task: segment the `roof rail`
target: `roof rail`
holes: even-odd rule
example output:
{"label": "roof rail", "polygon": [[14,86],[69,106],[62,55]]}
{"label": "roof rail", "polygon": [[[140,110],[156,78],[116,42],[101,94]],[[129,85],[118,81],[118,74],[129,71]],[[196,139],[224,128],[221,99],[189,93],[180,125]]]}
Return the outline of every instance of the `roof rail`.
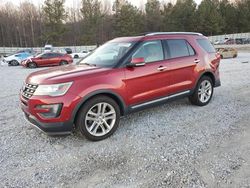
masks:
{"label": "roof rail", "polygon": [[202,36],[203,34],[195,32],[152,32],[150,33],[145,33],[145,36],[149,36],[162,35],[197,35]]}

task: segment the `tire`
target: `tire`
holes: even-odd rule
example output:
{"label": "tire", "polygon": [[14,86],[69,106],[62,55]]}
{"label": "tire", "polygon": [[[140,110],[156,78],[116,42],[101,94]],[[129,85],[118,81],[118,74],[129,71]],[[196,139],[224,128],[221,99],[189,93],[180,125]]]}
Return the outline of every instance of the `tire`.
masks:
{"label": "tire", "polygon": [[61,61],[59,65],[63,66],[61,65],[67,65],[69,63],[66,61]]}
{"label": "tire", "polygon": [[236,53],[233,57],[234,58],[238,57],[237,56]]}
{"label": "tire", "polygon": [[29,64],[28,62],[28,67],[31,68],[37,68],[37,64],[34,62],[30,62]]}
{"label": "tire", "polygon": [[221,59],[223,59],[223,55],[220,55]]}
{"label": "tire", "polygon": [[79,56],[78,55],[74,55],[74,58],[79,58]]}
{"label": "tire", "polygon": [[11,62],[10,60],[9,66],[18,66],[19,64],[20,63],[16,60],[12,60]]}
{"label": "tire", "polygon": [[198,82],[198,83],[194,92],[189,98],[189,101],[193,104],[199,106],[204,106],[208,104],[212,98],[213,94],[213,82],[211,78],[207,76],[203,76]]}
{"label": "tire", "polygon": [[[102,95],[89,99],[83,106],[82,106],[78,113],[76,121],[76,126],[77,130],[81,135],[86,137],[88,140],[95,141],[99,141],[104,139],[112,135],[116,130],[119,124],[120,120],[120,109],[117,103],[112,99],[106,96]],[[106,115],[100,111],[103,111],[103,107],[104,108]],[[108,124],[109,126],[106,125]]]}

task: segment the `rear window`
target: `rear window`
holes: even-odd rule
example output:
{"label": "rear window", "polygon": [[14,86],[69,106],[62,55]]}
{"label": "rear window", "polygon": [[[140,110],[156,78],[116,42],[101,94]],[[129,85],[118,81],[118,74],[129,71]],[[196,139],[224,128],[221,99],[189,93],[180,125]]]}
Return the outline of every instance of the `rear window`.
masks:
{"label": "rear window", "polygon": [[198,44],[207,52],[209,53],[213,53],[217,51],[215,49],[208,39],[197,39]]}

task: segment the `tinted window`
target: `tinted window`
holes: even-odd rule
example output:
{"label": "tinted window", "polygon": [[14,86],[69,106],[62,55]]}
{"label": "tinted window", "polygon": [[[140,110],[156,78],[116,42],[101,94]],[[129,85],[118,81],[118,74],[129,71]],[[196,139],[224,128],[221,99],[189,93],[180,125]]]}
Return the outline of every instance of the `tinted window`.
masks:
{"label": "tinted window", "polygon": [[41,57],[44,58],[48,58],[49,56],[49,54],[42,54]]}
{"label": "tinted window", "polygon": [[55,53],[54,52],[53,57],[59,57],[64,55],[60,53],[59,53]]}
{"label": "tinted window", "polygon": [[217,51],[215,49],[208,39],[197,39],[198,44],[207,52],[209,53],[213,53]]}
{"label": "tinted window", "polygon": [[195,51],[194,50],[188,42],[186,42],[186,44],[188,48],[189,54],[190,56],[195,55]]}
{"label": "tinted window", "polygon": [[50,58],[54,57],[54,54],[50,53],[49,53],[46,55]]}
{"label": "tinted window", "polygon": [[133,58],[144,58],[144,59],[146,63],[151,62],[160,61],[164,59],[163,51],[161,41],[146,41],[138,48],[132,57]]}
{"label": "tinted window", "polygon": [[58,53],[49,53],[46,55],[50,58],[58,57],[62,55]]}
{"label": "tinted window", "polygon": [[173,58],[189,56],[190,54],[189,55],[189,50],[187,45],[186,40],[182,39],[172,39],[164,41],[167,43],[168,55],[169,58]]}

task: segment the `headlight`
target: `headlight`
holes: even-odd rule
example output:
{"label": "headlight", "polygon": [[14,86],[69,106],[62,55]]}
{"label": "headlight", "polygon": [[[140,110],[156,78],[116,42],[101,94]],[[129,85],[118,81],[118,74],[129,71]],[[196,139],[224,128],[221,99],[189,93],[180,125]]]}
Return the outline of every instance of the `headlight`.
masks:
{"label": "headlight", "polygon": [[58,84],[44,85],[39,85],[35,92],[34,91],[34,95],[42,95],[57,96],[61,96],[65,94],[68,90],[72,84],[74,82],[69,82],[65,83]]}

